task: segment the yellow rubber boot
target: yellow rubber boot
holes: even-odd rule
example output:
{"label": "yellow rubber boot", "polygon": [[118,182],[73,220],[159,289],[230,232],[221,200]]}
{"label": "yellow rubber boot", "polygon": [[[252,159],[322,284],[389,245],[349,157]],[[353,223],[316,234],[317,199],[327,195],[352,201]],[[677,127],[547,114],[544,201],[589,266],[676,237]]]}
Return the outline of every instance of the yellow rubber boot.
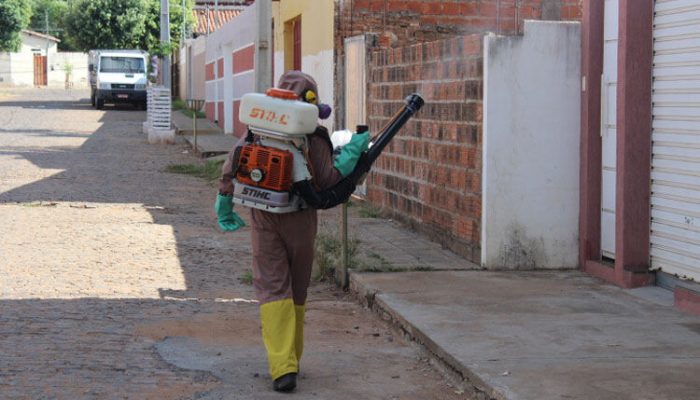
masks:
{"label": "yellow rubber boot", "polygon": [[263,304],[260,308],[260,314],[262,325],[262,334],[268,357],[269,371],[272,378],[274,380],[286,374],[298,372],[298,364],[295,347],[296,321],[296,316],[294,304],[292,299],[285,299]]}
{"label": "yellow rubber boot", "polygon": [[299,362],[301,358],[303,352],[304,346],[304,327],[305,309],[305,305],[295,305],[296,324],[295,337],[295,347],[297,362]]}

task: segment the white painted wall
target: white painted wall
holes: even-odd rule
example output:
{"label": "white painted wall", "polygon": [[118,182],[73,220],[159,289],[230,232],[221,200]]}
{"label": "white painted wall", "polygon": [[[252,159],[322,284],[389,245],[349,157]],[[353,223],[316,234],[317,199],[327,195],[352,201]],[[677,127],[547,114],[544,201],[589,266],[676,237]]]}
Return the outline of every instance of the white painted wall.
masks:
{"label": "white painted wall", "polygon": [[[333,50],[326,50],[314,55],[302,56],[302,71],[312,76],[317,83],[318,89],[319,102],[334,106],[334,57]],[[335,110],[333,110],[331,116],[324,120],[319,120],[319,123],[327,128],[332,132],[334,130],[333,123]]]}
{"label": "white painted wall", "polygon": [[18,86],[30,86],[34,85],[34,63],[33,54],[28,52],[21,52],[17,53],[10,53],[11,71],[11,84]]}
{"label": "white painted wall", "polygon": [[4,52],[0,52],[0,85],[11,85],[11,60],[10,53]]}
{"label": "white painted wall", "polygon": [[192,72],[192,92],[194,99],[206,99],[205,90],[205,71],[206,49],[206,37],[201,36],[194,40],[192,47],[192,66],[191,64]]}
{"label": "white painted wall", "polygon": [[48,62],[48,84],[65,86],[66,72],[65,67],[68,62],[72,65],[72,80],[74,87],[87,87],[88,83],[88,57],[87,53],[71,52],[59,52],[52,55]]}
{"label": "white painted wall", "polygon": [[[232,133],[233,125],[233,101],[237,99],[232,94],[239,91],[235,86],[238,80],[231,78],[232,70],[232,51],[254,43],[257,35],[257,7],[247,7],[239,16],[233,19],[216,31],[210,34],[206,40],[206,63],[215,62],[220,58],[224,58],[224,76],[216,81],[206,82],[206,102],[224,101],[224,115],[218,115],[218,111],[215,112],[217,120],[223,119],[226,133]],[[255,74],[248,74],[254,83]],[[249,85],[244,84],[247,88]]]}
{"label": "white painted wall", "polygon": [[39,53],[42,55],[48,55],[50,59],[51,54],[57,53],[57,41],[49,40],[39,37],[22,32],[21,34],[22,42],[21,49],[17,52],[24,53]]}
{"label": "white painted wall", "polygon": [[[22,42],[18,51],[10,53],[0,53],[0,84],[6,85],[23,86],[32,86],[34,83],[34,54],[47,55],[48,73],[48,83],[51,84],[52,76],[51,66],[57,62],[57,42],[45,39],[22,32],[21,34]],[[55,80],[56,74],[53,74]]]}
{"label": "white painted wall", "polygon": [[489,268],[520,269],[545,268],[574,268],[578,262],[580,82],[580,25],[575,22],[525,21],[524,36],[506,37],[491,35],[485,37],[484,78],[484,118],[482,199],[482,266]]}
{"label": "white painted wall", "polygon": [[191,39],[182,44],[178,51],[178,58],[179,78],[178,82],[179,88],[179,96],[181,100],[184,100],[192,98],[190,93],[188,82],[189,77],[188,64],[192,62],[188,57],[189,57],[191,45]]}

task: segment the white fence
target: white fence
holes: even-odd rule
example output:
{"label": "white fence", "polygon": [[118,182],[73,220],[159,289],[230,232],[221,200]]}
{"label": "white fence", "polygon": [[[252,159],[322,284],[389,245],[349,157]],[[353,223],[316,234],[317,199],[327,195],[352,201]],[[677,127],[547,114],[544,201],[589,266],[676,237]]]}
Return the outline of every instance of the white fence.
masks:
{"label": "white fence", "polygon": [[149,143],[165,143],[169,144],[174,143],[175,137],[175,130],[171,128],[172,107],[171,92],[169,88],[160,87],[149,87],[147,91],[147,119],[143,126],[144,133],[148,134],[148,139]]}

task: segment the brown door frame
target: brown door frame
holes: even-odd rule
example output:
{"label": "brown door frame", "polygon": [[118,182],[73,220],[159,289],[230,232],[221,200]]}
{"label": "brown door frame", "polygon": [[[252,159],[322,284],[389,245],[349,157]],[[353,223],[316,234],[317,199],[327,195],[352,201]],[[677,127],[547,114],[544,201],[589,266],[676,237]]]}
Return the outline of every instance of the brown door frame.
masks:
{"label": "brown door frame", "polygon": [[586,272],[622,287],[636,287],[654,284],[654,274],[649,272],[650,194],[652,110],[653,17],[654,0],[619,0],[619,45],[618,52],[617,129],[616,236],[614,266],[601,261],[601,204],[602,146],[600,134],[601,106],[601,76],[603,69],[604,0],[584,0],[582,27],[582,72],[584,83],[582,94],[581,125],[580,266]]}
{"label": "brown door frame", "polygon": [[47,66],[47,56],[39,54],[33,54],[33,58],[34,86],[46,86],[48,80],[47,73],[48,75]]}

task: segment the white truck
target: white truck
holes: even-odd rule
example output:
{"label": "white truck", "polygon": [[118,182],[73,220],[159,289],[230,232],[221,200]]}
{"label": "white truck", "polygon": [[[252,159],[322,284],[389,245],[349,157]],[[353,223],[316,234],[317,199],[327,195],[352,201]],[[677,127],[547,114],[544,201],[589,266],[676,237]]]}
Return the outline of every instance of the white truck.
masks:
{"label": "white truck", "polygon": [[139,50],[90,50],[88,58],[89,79],[91,90],[91,104],[98,109],[102,109],[105,103],[130,103],[142,108],[146,108],[147,69],[148,55],[145,51]]}

